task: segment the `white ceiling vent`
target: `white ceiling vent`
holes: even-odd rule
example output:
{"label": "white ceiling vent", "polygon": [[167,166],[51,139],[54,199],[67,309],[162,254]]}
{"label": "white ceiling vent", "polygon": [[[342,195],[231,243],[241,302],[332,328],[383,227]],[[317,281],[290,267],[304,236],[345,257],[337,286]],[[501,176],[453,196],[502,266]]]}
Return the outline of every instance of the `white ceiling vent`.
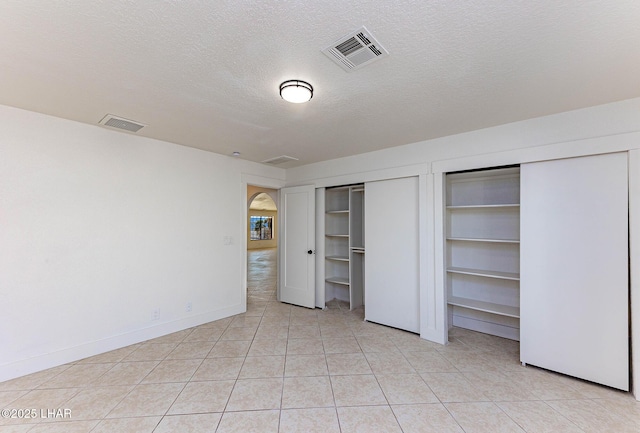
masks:
{"label": "white ceiling vent", "polygon": [[373,62],[389,55],[386,49],[380,45],[380,44],[364,26],[345,36],[321,51],[325,54],[347,72],[360,68]]}
{"label": "white ceiling vent", "polygon": [[272,158],[262,161],[262,163],[271,164],[276,165],[291,161],[298,161],[298,158],[290,157],[292,156],[283,155],[276,157]]}
{"label": "white ceiling vent", "polygon": [[98,123],[101,125],[116,129],[125,130],[131,132],[137,132],[146,125],[144,124],[109,114],[108,114]]}

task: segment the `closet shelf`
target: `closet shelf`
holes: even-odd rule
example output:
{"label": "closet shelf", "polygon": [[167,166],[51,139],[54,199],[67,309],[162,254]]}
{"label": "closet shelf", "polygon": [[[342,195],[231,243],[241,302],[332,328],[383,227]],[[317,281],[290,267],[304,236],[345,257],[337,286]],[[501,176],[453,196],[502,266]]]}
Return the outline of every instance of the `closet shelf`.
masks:
{"label": "closet shelf", "polygon": [[340,277],[329,277],[324,281],[331,283],[339,284],[348,286],[350,285],[349,280],[348,278]]}
{"label": "closet shelf", "polygon": [[519,271],[520,253],[520,167],[494,168],[446,174],[444,235],[445,241],[444,271],[451,325],[512,339],[519,340],[520,294],[520,275]]}
{"label": "closet shelf", "polygon": [[454,210],[475,209],[488,209],[511,208],[519,208],[521,204],[484,204],[480,205],[450,205],[445,207],[448,209]]}
{"label": "closet shelf", "polygon": [[519,281],[520,275],[517,273],[483,270],[477,269],[454,267],[447,268],[447,272],[461,274],[478,276],[490,278],[509,280]]}
{"label": "closet shelf", "polygon": [[[348,300],[350,310],[363,306],[364,274],[364,256],[360,254],[353,254],[352,246],[362,246],[364,242],[364,227],[363,223],[364,213],[364,185],[358,184],[338,187],[326,188],[324,200],[324,242],[325,246],[324,275],[324,298],[325,303],[333,299]],[[361,191],[355,193],[355,189]]]}
{"label": "closet shelf", "polygon": [[520,316],[520,308],[499,304],[454,296],[449,296],[447,302],[449,305],[461,307],[508,317],[519,318]]}
{"label": "closet shelf", "polygon": [[520,242],[519,240],[511,239],[494,239],[472,238],[452,237],[448,237],[447,240],[450,241],[458,241],[477,242],[500,243],[504,243],[519,244]]}
{"label": "closet shelf", "polygon": [[343,261],[347,262],[349,261],[349,257],[347,256],[343,256],[333,255],[331,256],[326,256],[325,258],[328,260],[339,261]]}

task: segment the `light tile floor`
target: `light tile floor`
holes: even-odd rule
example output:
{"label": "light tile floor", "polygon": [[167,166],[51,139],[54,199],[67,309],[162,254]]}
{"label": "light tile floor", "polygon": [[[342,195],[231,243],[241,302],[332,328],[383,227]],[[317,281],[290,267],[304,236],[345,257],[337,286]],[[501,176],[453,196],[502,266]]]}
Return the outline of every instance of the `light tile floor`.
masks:
{"label": "light tile floor", "polygon": [[[275,275],[272,268],[273,252],[262,250],[250,255],[257,264],[249,275],[248,312],[0,384],[0,408],[38,410],[36,419],[0,418],[0,432],[64,433],[137,432],[141,433],[236,432],[367,432],[438,432],[640,432],[640,405],[630,394],[531,367],[520,366],[517,342],[455,328],[448,346],[428,342],[408,333],[363,321],[363,310],[349,311],[346,305],[333,301],[327,310],[311,310],[278,303],[275,299]],[[40,409],[71,409],[71,418],[41,417]]]}

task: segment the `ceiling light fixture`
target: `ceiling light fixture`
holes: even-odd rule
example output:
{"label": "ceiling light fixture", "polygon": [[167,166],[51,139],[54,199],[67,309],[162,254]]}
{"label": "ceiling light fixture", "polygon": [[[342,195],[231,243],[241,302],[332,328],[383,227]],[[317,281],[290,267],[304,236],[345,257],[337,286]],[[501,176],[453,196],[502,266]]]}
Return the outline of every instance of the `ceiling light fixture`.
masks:
{"label": "ceiling light fixture", "polygon": [[303,103],[309,101],[313,96],[313,87],[308,82],[297,80],[289,80],[284,82],[280,86],[280,96],[286,101],[293,103]]}

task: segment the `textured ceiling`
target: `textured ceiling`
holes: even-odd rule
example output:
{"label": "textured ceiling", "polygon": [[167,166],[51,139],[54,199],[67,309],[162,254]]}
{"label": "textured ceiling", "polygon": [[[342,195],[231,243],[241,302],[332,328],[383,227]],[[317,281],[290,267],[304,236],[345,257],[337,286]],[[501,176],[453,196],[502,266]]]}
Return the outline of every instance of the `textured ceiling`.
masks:
{"label": "textured ceiling", "polygon": [[[300,159],[280,165],[285,168],[404,144],[505,123],[640,96],[640,0],[417,1],[290,1],[194,0],[188,1],[124,0],[3,0],[0,4],[0,103],[95,125],[108,113],[148,124],[137,134],[228,155],[237,150],[248,160],[259,161],[286,154]],[[390,56],[348,74],[321,53],[321,49],[364,24],[389,52]],[[315,86],[314,98],[307,104],[289,104],[280,99],[277,85],[286,79],[303,79]]]}

